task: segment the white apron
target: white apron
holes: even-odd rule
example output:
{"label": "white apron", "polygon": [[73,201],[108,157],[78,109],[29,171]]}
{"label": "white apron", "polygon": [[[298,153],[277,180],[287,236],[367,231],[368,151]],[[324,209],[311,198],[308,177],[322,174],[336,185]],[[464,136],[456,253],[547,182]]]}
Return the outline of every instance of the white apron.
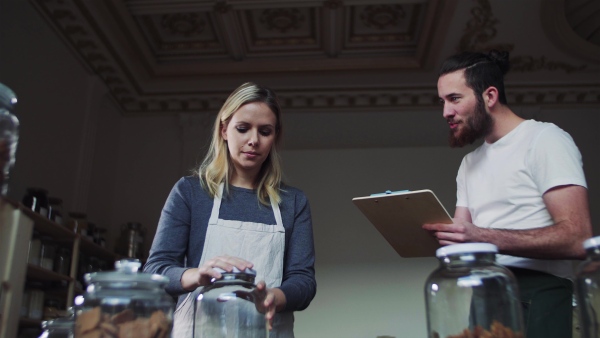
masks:
{"label": "white apron", "polygon": [[[219,192],[214,198],[212,212],[210,217],[199,267],[203,265],[207,260],[217,256],[227,255],[242,258],[253,263],[253,268],[257,273],[256,282],[264,280],[268,288],[277,287],[281,285],[283,273],[283,263],[285,244],[285,230],[283,226],[280,209],[278,205],[272,202],[271,204],[277,224],[273,225],[258,223],[219,219],[219,212],[223,193],[224,185],[220,184]],[[194,300],[202,289],[200,286],[196,291],[191,292],[177,308],[174,314],[173,338],[192,338],[193,315]],[[270,332],[269,338],[294,338],[293,327],[294,318],[292,312],[276,313],[273,322],[273,328]]]}

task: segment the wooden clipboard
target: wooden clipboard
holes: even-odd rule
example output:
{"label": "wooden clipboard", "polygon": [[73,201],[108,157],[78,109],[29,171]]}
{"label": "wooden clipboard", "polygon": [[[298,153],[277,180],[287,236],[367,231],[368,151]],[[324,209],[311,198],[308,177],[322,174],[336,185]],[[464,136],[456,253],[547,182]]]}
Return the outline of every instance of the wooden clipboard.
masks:
{"label": "wooden clipboard", "polygon": [[435,238],[427,231],[422,229],[422,225],[426,223],[452,223],[452,218],[431,190],[420,190],[416,191],[409,191],[391,192],[362,197],[352,198],[354,203],[401,257],[434,257],[436,251],[440,246]]}

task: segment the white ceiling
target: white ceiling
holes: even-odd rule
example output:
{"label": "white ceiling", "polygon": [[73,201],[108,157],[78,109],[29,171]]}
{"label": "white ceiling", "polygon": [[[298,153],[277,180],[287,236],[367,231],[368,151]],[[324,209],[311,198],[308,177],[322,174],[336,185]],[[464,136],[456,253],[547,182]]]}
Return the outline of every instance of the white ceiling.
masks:
{"label": "white ceiling", "polygon": [[600,0],[287,0],[102,0],[29,0],[87,68],[103,80],[123,114],[139,115],[144,114],[215,112],[232,89],[249,80],[270,86],[278,92],[285,110],[310,113],[322,111],[359,112],[368,110],[397,111],[430,108],[438,102],[435,85],[437,67],[444,58],[457,51],[497,48],[511,51],[512,68],[507,84],[509,88],[509,101],[514,104],[583,105],[598,104],[600,97]]}

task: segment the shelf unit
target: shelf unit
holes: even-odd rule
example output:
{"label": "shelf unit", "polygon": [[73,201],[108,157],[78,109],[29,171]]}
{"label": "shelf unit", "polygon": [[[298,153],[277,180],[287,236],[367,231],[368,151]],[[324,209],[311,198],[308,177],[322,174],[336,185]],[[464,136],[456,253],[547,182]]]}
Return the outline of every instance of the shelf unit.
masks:
{"label": "shelf unit", "polygon": [[[50,220],[35,212],[23,205],[19,203],[19,209],[34,222],[33,229],[43,236],[47,236],[51,237],[58,247],[65,247],[71,250],[71,257],[69,275],[60,274],[48,269],[32,264],[27,265],[26,282],[42,282],[46,284],[49,282],[56,282],[54,287],[45,291],[46,294],[50,294],[55,298],[65,299],[66,308],[73,306],[73,302],[76,295],[82,294],[83,290],[77,287],[76,285],[80,256],[84,254],[91,257],[95,257],[108,263],[109,268],[113,262],[117,260],[120,256],[84,237],[75,233],[66,227]],[[21,317],[19,323],[19,327],[41,327],[42,320]]]}

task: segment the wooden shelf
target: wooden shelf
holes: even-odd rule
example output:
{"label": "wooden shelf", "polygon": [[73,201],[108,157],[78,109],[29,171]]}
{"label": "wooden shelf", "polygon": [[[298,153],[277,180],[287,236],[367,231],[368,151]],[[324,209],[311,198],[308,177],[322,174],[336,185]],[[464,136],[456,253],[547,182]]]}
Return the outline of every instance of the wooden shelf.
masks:
{"label": "wooden shelf", "polygon": [[27,278],[38,281],[64,281],[69,282],[73,281],[73,278],[69,276],[57,273],[51,270],[45,268],[30,264],[28,264],[27,271]]}
{"label": "wooden shelf", "polygon": [[61,225],[57,224],[35,212],[30,209],[22,204],[20,204],[19,207],[24,213],[34,221],[35,226],[35,230],[41,234],[50,236],[57,240],[67,242],[73,242],[76,236],[74,232]]}
{"label": "wooden shelf", "polygon": [[[84,237],[79,236],[81,241],[80,246],[80,251],[89,256],[94,256],[101,259],[106,261],[113,262],[118,259],[118,255],[99,245],[88,239]],[[112,271],[112,264],[110,267]]]}
{"label": "wooden shelf", "polygon": [[[27,264],[26,275],[26,281],[39,284],[39,288],[43,290],[46,296],[56,299],[64,303],[65,308],[72,306],[75,296],[83,294],[84,290],[79,287],[76,279],[79,273],[80,264],[79,263],[81,255],[96,258],[107,263],[111,271],[114,263],[120,256],[97,244],[88,238],[75,233],[66,227],[50,220],[35,212],[22,204],[18,204],[18,208],[28,217],[33,221],[33,229],[42,236],[46,236],[51,237],[53,242],[59,247],[67,248],[71,251],[69,275],[64,275],[36,265]],[[42,321],[28,318],[19,318],[19,327],[26,328],[34,327],[41,328]]]}

